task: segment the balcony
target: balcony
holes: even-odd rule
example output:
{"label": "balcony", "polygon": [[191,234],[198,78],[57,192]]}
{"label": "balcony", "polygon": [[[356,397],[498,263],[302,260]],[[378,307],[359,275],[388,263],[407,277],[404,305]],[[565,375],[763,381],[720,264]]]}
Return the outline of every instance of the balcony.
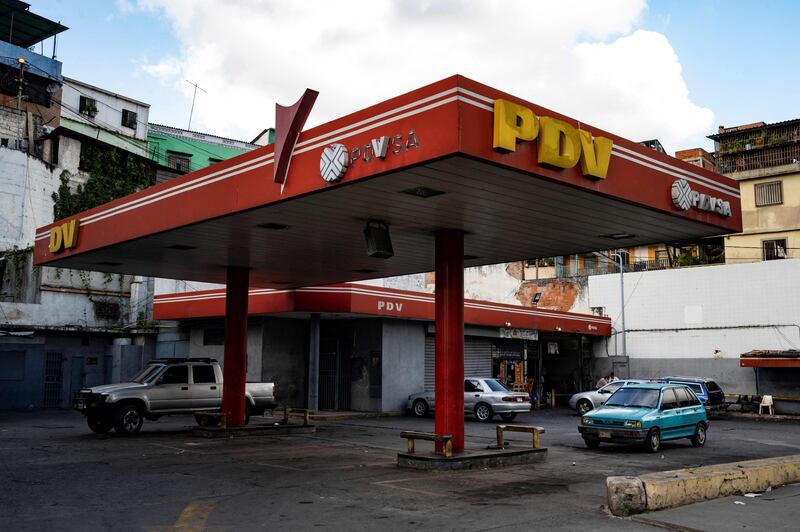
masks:
{"label": "balcony", "polygon": [[63,81],[61,70],[62,66],[61,62],[43,55],[38,54],[26,49],[4,41],[0,41],[0,64],[16,69],[19,68],[18,58],[23,58],[26,62],[26,75],[43,77],[59,83]]}

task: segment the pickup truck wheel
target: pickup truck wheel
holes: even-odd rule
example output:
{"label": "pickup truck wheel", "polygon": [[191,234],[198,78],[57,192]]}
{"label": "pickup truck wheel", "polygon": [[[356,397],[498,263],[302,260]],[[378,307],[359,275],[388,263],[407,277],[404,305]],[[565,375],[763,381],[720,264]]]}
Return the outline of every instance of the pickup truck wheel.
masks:
{"label": "pickup truck wheel", "polygon": [[90,429],[94,432],[100,434],[106,434],[112,430],[113,426],[113,422],[109,419],[104,417],[96,416],[88,416],[87,419],[87,423]]}
{"label": "pickup truck wheel", "polygon": [[138,433],[141,429],[144,418],[138,406],[130,404],[124,405],[117,409],[114,418],[114,428],[116,433],[122,435],[132,435]]}
{"label": "pickup truck wheel", "polygon": [[586,443],[587,448],[592,449],[598,449],[600,445],[600,440],[595,438],[590,438],[584,437],[585,445]]}

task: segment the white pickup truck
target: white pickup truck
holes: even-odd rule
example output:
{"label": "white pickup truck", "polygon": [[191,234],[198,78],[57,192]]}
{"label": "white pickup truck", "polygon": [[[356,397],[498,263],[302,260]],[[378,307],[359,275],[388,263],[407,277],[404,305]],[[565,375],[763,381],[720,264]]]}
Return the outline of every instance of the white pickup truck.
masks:
{"label": "white pickup truck", "polygon": [[[195,414],[199,424],[206,419],[197,413],[221,411],[223,376],[218,361],[207,358],[172,358],[152,360],[129,382],[99,386],[81,390],[74,396],[73,407],[85,415],[90,429],[97,433],[109,433],[112,428],[120,435],[138,434],[145,419],[155,420],[163,415],[178,414]],[[261,416],[266,409],[274,409],[276,405],[274,383],[247,383],[244,398],[247,420],[251,414]]]}

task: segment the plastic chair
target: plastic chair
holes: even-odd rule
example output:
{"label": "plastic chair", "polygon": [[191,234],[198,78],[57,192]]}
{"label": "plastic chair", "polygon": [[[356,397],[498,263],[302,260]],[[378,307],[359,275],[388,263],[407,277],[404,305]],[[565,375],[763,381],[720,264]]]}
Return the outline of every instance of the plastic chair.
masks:
{"label": "plastic chair", "polygon": [[762,409],[767,408],[769,414],[774,415],[773,401],[773,397],[770,395],[764,395],[759,405],[759,414],[762,414]]}

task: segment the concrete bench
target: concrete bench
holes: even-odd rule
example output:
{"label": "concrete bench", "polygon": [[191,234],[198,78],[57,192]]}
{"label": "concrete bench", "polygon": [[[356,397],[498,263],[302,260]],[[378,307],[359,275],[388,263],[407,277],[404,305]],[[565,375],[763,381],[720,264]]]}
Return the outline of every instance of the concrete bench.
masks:
{"label": "concrete bench", "polygon": [[310,415],[314,413],[307,409],[297,409],[293,408],[285,407],[283,417],[283,424],[289,424],[289,420],[290,416],[303,416],[303,425],[309,425]]}
{"label": "concrete bench", "polygon": [[410,431],[404,431],[399,435],[407,440],[407,449],[409,454],[413,454],[415,451],[415,440],[417,439],[431,441],[444,444],[444,454],[446,458],[452,458],[452,435],[440,435],[433,433]]}
{"label": "concrete bench", "polygon": [[539,448],[539,434],[545,433],[545,429],[543,427],[524,425],[496,425],[497,447],[499,449],[504,449],[504,432],[524,432],[532,434],[532,445],[534,449]]}

